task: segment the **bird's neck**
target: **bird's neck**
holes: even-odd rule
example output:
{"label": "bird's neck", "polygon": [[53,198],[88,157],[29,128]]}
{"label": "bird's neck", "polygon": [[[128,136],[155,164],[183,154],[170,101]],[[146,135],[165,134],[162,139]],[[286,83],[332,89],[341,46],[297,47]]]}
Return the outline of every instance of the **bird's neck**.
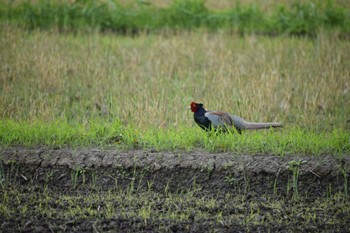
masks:
{"label": "bird's neck", "polygon": [[198,109],[197,110],[194,115],[197,117],[204,116],[204,115],[207,111],[202,107],[201,107]]}
{"label": "bird's neck", "polygon": [[197,124],[203,129],[207,131],[210,130],[211,126],[211,123],[207,117],[205,117],[205,113],[208,112],[202,107],[201,106],[194,114],[194,119]]}

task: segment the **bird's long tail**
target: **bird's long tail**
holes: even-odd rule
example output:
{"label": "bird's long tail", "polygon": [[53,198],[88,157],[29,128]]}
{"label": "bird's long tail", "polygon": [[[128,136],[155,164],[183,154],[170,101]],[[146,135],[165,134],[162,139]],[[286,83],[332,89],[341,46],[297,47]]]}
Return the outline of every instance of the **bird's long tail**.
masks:
{"label": "bird's long tail", "polygon": [[245,129],[249,130],[252,129],[252,130],[255,129],[261,129],[276,128],[285,126],[282,124],[284,123],[278,122],[261,123],[247,122],[246,122]]}

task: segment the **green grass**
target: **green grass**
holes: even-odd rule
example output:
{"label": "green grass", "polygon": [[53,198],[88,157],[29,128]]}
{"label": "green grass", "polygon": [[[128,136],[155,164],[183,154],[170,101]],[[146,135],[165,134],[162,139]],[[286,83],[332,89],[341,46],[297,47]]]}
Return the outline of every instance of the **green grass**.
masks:
{"label": "green grass", "polygon": [[303,1],[292,4],[280,3],[270,4],[269,14],[263,7],[256,3],[245,4],[246,1],[237,1],[227,8],[216,10],[208,8],[205,0],[176,0],[164,7],[158,7],[153,2],[146,4],[141,1],[130,2],[126,4],[116,0],[112,1],[40,1],[34,3],[30,1],[21,1],[17,2],[9,1],[0,5],[1,20],[8,21],[34,29],[57,28],[64,31],[89,30],[95,28],[104,31],[116,31],[120,33],[134,33],[140,31],[148,31],[206,28],[210,30],[225,29],[238,33],[291,34],[315,35],[321,29],[335,29],[345,34],[349,34],[350,26],[349,9],[336,1]]}
{"label": "green grass", "polygon": [[[62,146],[96,145],[132,148],[153,148],[159,150],[188,150],[203,149],[211,151],[232,151],[238,153],[267,153],[279,155],[300,154],[349,154],[350,85],[349,80],[349,41],[340,39],[337,34],[322,32],[316,38],[247,36],[239,37],[223,32],[182,32],[177,35],[164,33],[155,35],[143,34],[137,37],[117,36],[113,34],[61,34],[54,31],[28,31],[2,23],[0,33],[1,66],[0,79],[0,142],[2,146],[13,146],[18,145],[33,146],[37,145]],[[242,135],[229,134],[214,136],[200,130],[193,121],[193,114],[186,108],[192,100],[203,102],[208,109],[228,111],[250,121],[281,121],[287,124],[284,129],[273,131],[246,132]]]}
{"label": "green grass", "polygon": [[303,130],[297,127],[291,127],[285,130],[269,130],[261,132],[247,132],[240,135],[233,132],[226,134],[206,133],[198,128],[189,128],[185,127],[162,129],[150,128],[143,132],[129,126],[124,126],[119,122],[107,123],[95,121],[86,122],[85,124],[71,124],[61,121],[47,123],[39,121],[30,123],[28,122],[15,122],[11,120],[0,121],[0,143],[4,146],[9,146],[22,145],[26,146],[41,145],[52,147],[83,146],[91,146],[112,147],[126,149],[136,148],[162,150],[192,150],[203,149],[214,152],[225,151],[230,151],[239,154],[273,154],[282,156],[299,154],[308,155],[342,155],[350,152],[349,136],[348,132],[336,129],[331,132],[319,132]]}

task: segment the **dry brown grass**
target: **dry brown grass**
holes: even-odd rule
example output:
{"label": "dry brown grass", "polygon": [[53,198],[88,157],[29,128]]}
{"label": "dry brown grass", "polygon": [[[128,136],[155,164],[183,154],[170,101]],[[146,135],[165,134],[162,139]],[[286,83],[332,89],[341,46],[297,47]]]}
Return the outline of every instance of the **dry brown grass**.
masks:
{"label": "dry brown grass", "polygon": [[269,121],[278,120],[312,128],[322,129],[337,128],[349,129],[350,103],[350,42],[342,40],[332,35],[321,34],[315,39],[284,37],[267,37],[251,36],[241,37],[224,33],[191,32],[174,35],[163,34],[153,35],[142,35],[133,38],[122,36],[98,34],[82,35],[60,34],[53,32],[25,31],[6,26],[1,26],[0,51],[1,70],[0,77],[0,110],[2,119],[11,118],[22,120],[44,119],[48,121],[63,118],[73,121],[82,121],[97,117],[103,117],[107,120],[117,118],[126,124],[131,124],[142,129],[153,127],[167,127],[183,125],[192,125],[192,115],[185,107],[193,100],[202,102],[210,109],[219,109],[228,111],[254,121]]}

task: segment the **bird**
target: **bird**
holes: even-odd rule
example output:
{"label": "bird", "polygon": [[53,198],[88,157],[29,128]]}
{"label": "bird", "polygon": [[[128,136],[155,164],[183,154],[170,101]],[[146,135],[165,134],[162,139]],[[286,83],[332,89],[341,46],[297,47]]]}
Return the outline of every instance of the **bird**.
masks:
{"label": "bird", "polygon": [[248,122],[237,116],[229,114],[229,113],[221,111],[208,111],[204,108],[202,103],[191,102],[190,106],[188,107],[194,114],[194,120],[200,128],[206,131],[211,131],[212,129],[215,131],[226,132],[230,129],[234,128],[240,135],[244,130],[250,130],[265,129],[272,128],[283,127],[283,123],[279,122],[258,123],[252,122]]}

